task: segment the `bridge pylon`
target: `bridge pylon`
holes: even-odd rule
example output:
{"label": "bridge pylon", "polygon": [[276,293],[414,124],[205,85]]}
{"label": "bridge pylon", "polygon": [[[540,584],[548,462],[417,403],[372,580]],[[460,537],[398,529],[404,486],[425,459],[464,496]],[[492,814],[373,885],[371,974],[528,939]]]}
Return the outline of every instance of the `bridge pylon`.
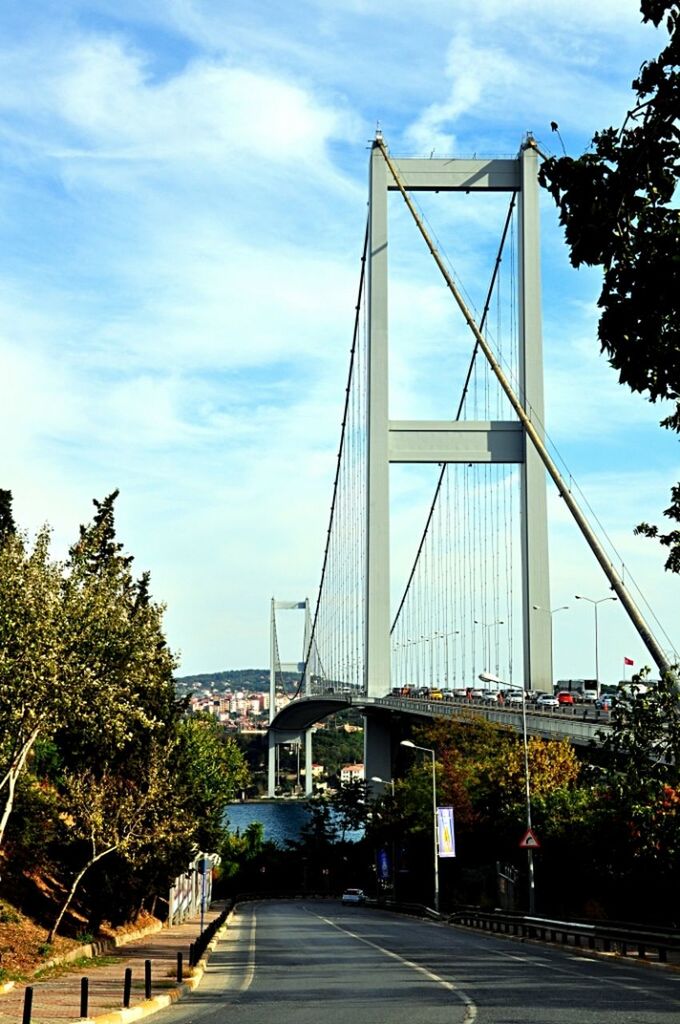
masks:
{"label": "bridge pylon", "polygon": [[[532,614],[533,607],[545,608],[550,606],[546,478],[545,469],[518,420],[490,421],[392,420],[389,413],[388,193],[399,189],[385,158],[383,139],[377,136],[370,159],[368,250],[368,425],[365,688],[368,696],[385,695],[390,689],[390,549],[389,466],[393,463],[514,463],[521,467],[521,568],[524,650],[524,685],[552,692],[552,641],[549,617]],[[390,158],[407,192],[515,192],[518,206],[518,279],[519,385],[523,405],[542,436],[544,415],[539,243],[538,154],[530,144],[525,144],[515,159],[482,160]]]}
{"label": "bridge pylon", "polygon": [[[311,619],[308,599],[301,601],[278,601],[272,598],[270,617],[270,676],[269,699],[269,719],[270,727],[276,715],[277,681],[284,672],[300,673],[304,668],[304,660],[308,648],[311,629]],[[302,662],[281,662],[279,653],[276,612],[286,610],[303,610],[305,614],[302,647]],[[313,731],[311,727],[286,737],[286,741],[301,744],[304,740],[305,752],[304,760],[305,772],[305,795],[312,795],[312,735]],[[268,752],[268,797],[272,798],[276,796],[277,778],[277,744],[270,729]]]}

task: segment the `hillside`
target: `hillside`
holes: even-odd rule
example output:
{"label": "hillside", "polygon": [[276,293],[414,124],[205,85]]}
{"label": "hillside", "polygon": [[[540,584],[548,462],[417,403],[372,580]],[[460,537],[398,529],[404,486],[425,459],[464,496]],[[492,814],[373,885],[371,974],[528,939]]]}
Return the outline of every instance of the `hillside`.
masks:
{"label": "hillside", "polygon": [[[212,673],[205,673],[176,677],[175,682],[179,693],[186,693],[201,687],[214,692],[243,689],[253,692],[264,692],[269,690],[270,678],[269,669],[257,668],[239,669],[224,670]],[[282,672],[285,683],[289,686],[299,681],[298,673]]]}

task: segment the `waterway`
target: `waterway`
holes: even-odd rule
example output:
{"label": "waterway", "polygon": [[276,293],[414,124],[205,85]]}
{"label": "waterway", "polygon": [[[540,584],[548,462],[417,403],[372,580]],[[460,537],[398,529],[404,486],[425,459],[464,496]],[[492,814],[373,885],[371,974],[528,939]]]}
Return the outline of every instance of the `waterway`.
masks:
{"label": "waterway", "polygon": [[[306,802],[295,800],[281,800],[269,801],[268,800],[229,804],[227,811],[228,826],[230,831],[243,833],[251,822],[260,822],[264,828],[264,839],[275,843],[280,847],[285,847],[287,840],[295,840],[299,838],[301,830],[311,816]],[[347,833],[346,838],[352,842],[361,838],[362,833]]]}
{"label": "waterway", "polygon": [[227,810],[229,830],[243,832],[252,822],[259,822],[264,826],[264,840],[275,842],[279,847],[284,847],[287,840],[299,839],[301,829],[309,819],[310,815],[306,804],[300,801],[285,800],[283,801],[258,801],[230,804]]}

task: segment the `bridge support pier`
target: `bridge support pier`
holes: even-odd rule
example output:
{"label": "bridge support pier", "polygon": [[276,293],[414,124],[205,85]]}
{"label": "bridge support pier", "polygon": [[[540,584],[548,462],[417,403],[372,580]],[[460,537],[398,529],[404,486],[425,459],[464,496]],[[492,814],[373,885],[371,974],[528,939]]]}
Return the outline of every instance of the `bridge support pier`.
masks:
{"label": "bridge support pier", "polygon": [[370,790],[377,788],[369,781],[374,777],[382,778],[385,782],[390,782],[392,778],[392,732],[389,719],[384,715],[379,716],[368,714],[364,714],[364,776]]}
{"label": "bridge support pier", "polygon": [[305,770],[305,796],[311,796],[313,792],[313,780],[312,767],[313,763],[312,752],[312,742],[313,728],[310,728],[305,731],[305,756],[304,760]]}

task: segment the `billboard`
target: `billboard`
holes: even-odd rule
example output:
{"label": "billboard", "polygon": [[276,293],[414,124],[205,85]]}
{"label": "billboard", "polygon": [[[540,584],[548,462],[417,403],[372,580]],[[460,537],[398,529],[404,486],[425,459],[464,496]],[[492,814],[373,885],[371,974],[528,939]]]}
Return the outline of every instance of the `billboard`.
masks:
{"label": "billboard", "polygon": [[437,807],[437,830],[438,852],[439,858],[448,858],[456,856],[455,847],[455,840],[453,807]]}

